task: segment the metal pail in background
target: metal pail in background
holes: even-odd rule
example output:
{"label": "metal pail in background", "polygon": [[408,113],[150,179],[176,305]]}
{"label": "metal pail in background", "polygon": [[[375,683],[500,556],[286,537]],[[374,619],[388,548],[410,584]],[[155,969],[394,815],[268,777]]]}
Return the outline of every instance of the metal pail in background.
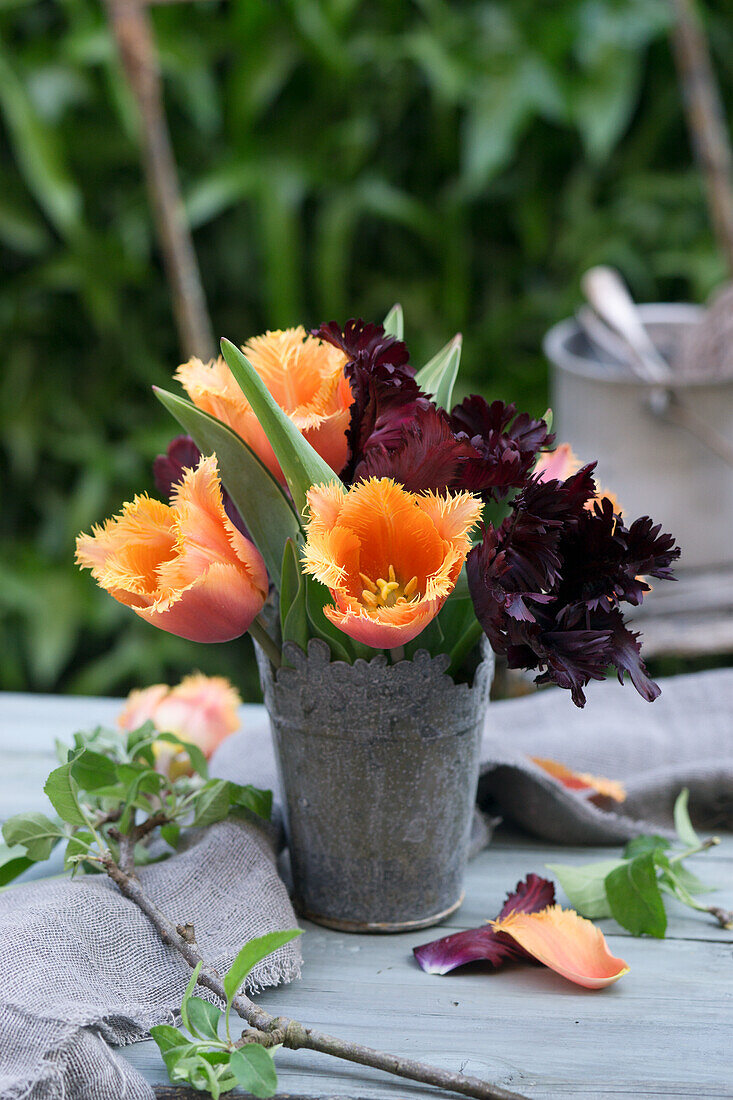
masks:
{"label": "metal pail in background", "polygon": [[[574,318],[556,324],[545,337],[544,351],[552,366],[552,404],[557,441],[568,441],[582,462],[598,459],[597,480],[602,487],[615,494],[627,519],[647,514],[675,535],[682,550],[680,570],[709,568],[733,564],[733,469],[694,434],[651,413],[647,403],[653,387],[635,378],[624,366],[606,357],[589,340]],[[702,422],[710,424],[722,437],[733,441],[733,377],[711,380],[701,375],[675,378],[674,389]],[[649,304],[638,307],[650,335],[662,354],[674,364],[674,352],[685,326],[697,324],[704,310],[691,304]]]}

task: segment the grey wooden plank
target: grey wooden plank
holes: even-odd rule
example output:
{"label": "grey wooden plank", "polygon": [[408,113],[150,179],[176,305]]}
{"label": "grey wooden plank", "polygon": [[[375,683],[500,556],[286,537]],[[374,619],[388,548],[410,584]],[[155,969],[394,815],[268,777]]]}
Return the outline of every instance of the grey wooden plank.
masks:
{"label": "grey wooden plank", "polygon": [[[733,1044],[731,1002],[732,950],[719,944],[610,939],[610,946],[628,961],[632,971],[617,985],[601,992],[582,991],[546,969],[517,966],[493,973],[476,969],[439,977],[423,974],[409,958],[413,936],[351,937],[306,926],[304,978],[291,986],[266,992],[258,1000],[274,1013],[285,1012],[318,1027],[358,1041],[490,1079],[536,1098],[570,1095],[595,1097],[628,1096],[730,1096],[726,1059]],[[277,1059],[282,1090],[315,1097],[328,1091],[377,1100],[406,1096],[430,1096],[431,1089],[390,1081],[380,1074],[307,1052],[280,1051]],[[165,1071],[150,1043],[126,1049],[125,1055],[153,1081],[165,1081]]]}

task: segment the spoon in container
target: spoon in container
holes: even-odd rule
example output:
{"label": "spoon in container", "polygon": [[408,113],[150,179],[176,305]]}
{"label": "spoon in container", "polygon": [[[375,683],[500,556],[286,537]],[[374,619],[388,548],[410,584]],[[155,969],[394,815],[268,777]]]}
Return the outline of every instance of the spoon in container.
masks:
{"label": "spoon in container", "polygon": [[636,305],[620,275],[611,267],[597,266],[586,272],[581,280],[581,286],[588,301],[600,319],[624,345],[626,350],[624,360],[640,380],[651,387],[645,403],[652,415],[689,431],[729,465],[733,466],[733,445],[693,410],[673,388],[673,378],[671,369],[654,344],[645,327]]}

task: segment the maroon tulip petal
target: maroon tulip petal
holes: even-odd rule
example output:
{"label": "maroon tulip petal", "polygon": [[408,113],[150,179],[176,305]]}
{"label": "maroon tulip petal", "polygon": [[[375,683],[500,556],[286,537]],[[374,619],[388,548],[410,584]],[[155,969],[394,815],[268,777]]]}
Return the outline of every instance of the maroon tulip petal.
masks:
{"label": "maroon tulip petal", "polygon": [[515,405],[496,400],[490,405],[480,395],[471,395],[451,411],[451,422],[454,432],[470,441],[475,456],[465,463],[457,487],[480,493],[487,499],[503,499],[511,489],[524,487],[539,450],[548,447],[554,440],[545,421],[531,418],[527,413],[517,414]]}
{"label": "maroon tulip petal", "polygon": [[[497,970],[506,960],[535,960],[509,936],[495,931],[487,924],[479,927],[450,935],[413,949],[416,960],[423,970],[432,974],[444,974],[470,962],[484,961]],[[504,919],[509,913],[519,911],[529,913],[537,912],[555,903],[555,890],[552,882],[533,873],[518,883],[514,892],[508,895],[497,919]]]}
{"label": "maroon tulip petal", "polygon": [[603,680],[608,669],[615,668],[621,681],[627,672],[638,693],[651,702],[660,691],[649,677],[642,661],[638,639],[626,626],[619,606],[624,602],[638,606],[650,588],[641,574],[670,579],[670,567],[680,553],[673,540],[646,516],[627,527],[609,499],[594,500],[593,464],[564,481],[531,479],[513,501],[511,515],[497,528],[485,526],[482,542],[467,555],[467,576],[476,614],[495,651],[506,656],[509,667],[538,670],[537,683],[552,683],[569,690],[577,707],[585,704],[584,688],[592,680]]}
{"label": "maroon tulip petal", "polygon": [[369,447],[354,471],[354,481],[373,477],[390,477],[404,485],[409,491],[422,492],[427,490],[440,491],[453,484],[472,449],[468,443],[454,436],[446,413],[431,403],[426,406],[417,404],[411,421],[401,427],[401,437],[394,448],[390,450],[383,444]]}

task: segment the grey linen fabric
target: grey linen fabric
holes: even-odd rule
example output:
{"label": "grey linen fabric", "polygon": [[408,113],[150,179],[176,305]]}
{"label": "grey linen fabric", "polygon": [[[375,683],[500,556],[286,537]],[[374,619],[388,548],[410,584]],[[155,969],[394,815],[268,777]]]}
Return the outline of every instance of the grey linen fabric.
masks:
{"label": "grey linen fabric", "polygon": [[[690,787],[693,820],[709,828],[733,827],[733,669],[675,678],[664,682],[662,696],[652,705],[612,682],[591,685],[585,711],[575,710],[566,692],[554,690],[489,706],[484,737],[479,798],[485,824],[474,833],[474,850],[489,839],[488,813],[497,811],[544,839],[569,844],[617,844],[642,831],[670,827],[673,801],[682,786]],[[174,1021],[189,970],[172,949],[162,945],[141,912],[102,877],[73,882],[59,879],[20,887],[0,895],[0,1098],[10,1100],[151,1100],[152,1090],[134,1069],[115,1057],[110,1047],[141,1039],[152,1024]],[[203,953],[220,970],[227,968],[234,952],[251,936],[294,926],[295,917],[276,867],[272,835],[243,823],[228,822],[191,836],[188,849],[165,862],[142,869],[139,877],[160,908],[177,921],[193,921]],[[223,742],[212,762],[212,774],[279,790],[266,713],[249,710],[244,730]],[[568,791],[530,762],[529,755],[548,757],[572,767],[625,782],[628,800],[611,810],[594,805],[580,793]],[[290,980],[299,974],[300,958],[297,940],[253,972],[253,988]]]}
{"label": "grey linen fabric", "polygon": [[[55,879],[19,886],[0,895],[0,1098],[11,1100],[152,1100],[153,1090],[136,1070],[117,1057],[108,1044],[123,1045],[143,1038],[151,1025],[174,1022],[191,971],[172,947],[163,944],[145,916],[102,875],[75,880]],[[169,860],[140,869],[139,879],[158,907],[176,922],[193,922],[202,955],[223,974],[241,945],[251,937],[297,925],[288,896],[276,870],[273,840],[264,829],[242,822],[230,821],[190,833],[185,849]],[[300,950],[296,940],[256,966],[247,985],[252,990],[292,980],[300,973]]]}

